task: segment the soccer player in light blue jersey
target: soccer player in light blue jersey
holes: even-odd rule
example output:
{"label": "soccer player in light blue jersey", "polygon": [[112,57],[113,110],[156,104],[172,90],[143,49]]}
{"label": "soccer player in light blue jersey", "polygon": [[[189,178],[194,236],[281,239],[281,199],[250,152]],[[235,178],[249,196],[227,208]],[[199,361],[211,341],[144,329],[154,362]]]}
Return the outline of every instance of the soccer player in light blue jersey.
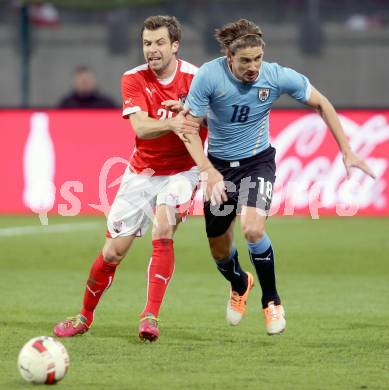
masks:
{"label": "soccer player in light blue jersey", "polygon": [[271,335],[283,332],[286,326],[283,307],[276,286],[273,249],[271,241],[265,230],[265,223],[270,206],[275,178],[275,150],[269,143],[269,115],[272,105],[281,95],[286,94],[318,111],[338,143],[348,175],[351,167],[357,167],[374,178],[367,164],[351,150],[334,107],[310,82],[305,76],[289,68],[263,61],[264,45],[260,28],[249,20],[241,19],[216,30],[216,37],[227,55],[204,64],[193,80],[185,105],[189,110],[188,117],[200,123],[205,117],[208,123],[209,137],[208,158],[204,155],[199,137],[190,135],[185,136],[187,148],[206,178],[204,210],[207,234],[212,255],[220,272],[232,284],[227,307],[227,322],[236,326],[243,317],[247,298],[254,282],[252,274],[243,271],[239,263],[237,250],[233,243],[233,228],[236,216],[240,215],[241,229],[247,242],[248,251],[262,289],[262,306],[267,334]]}

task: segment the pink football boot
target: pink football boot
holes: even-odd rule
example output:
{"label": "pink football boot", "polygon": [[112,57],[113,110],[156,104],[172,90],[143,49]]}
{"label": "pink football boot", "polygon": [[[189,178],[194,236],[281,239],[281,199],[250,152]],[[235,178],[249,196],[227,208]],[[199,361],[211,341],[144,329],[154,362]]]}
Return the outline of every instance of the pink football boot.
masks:
{"label": "pink football boot", "polygon": [[150,313],[146,313],[146,315],[142,318],[141,318],[139,326],[139,338],[143,341],[148,341],[153,342],[157,340],[159,336],[158,324],[158,320],[155,316]]}
{"label": "pink football boot", "polygon": [[56,324],[53,330],[54,335],[58,337],[72,337],[77,335],[81,335],[88,331],[90,327],[86,323],[86,318],[79,313],[77,316],[69,318]]}

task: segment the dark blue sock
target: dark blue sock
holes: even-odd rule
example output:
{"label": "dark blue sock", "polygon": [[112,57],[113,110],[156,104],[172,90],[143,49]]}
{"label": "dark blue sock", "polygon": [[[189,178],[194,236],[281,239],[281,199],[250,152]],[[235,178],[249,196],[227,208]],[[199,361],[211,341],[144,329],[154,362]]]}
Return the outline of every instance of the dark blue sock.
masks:
{"label": "dark blue sock", "polygon": [[281,302],[276,289],[275,270],[274,254],[270,239],[266,233],[265,233],[264,237],[260,240],[254,243],[248,243],[249,254],[252,263],[256,271],[257,276],[261,286],[262,292],[262,307],[265,308],[270,301],[274,301],[274,305],[279,305]]}
{"label": "dark blue sock", "polygon": [[233,247],[229,256],[221,260],[215,260],[216,264],[219,271],[231,284],[232,290],[237,292],[239,295],[243,295],[247,288],[247,275],[242,269],[239,262],[237,248]]}

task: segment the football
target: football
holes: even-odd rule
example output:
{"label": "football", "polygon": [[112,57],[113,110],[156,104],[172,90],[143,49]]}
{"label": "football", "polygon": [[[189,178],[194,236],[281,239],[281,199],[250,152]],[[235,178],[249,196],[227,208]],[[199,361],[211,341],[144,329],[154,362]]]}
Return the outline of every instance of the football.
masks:
{"label": "football", "polygon": [[26,381],[38,384],[53,384],[61,380],[65,375],[69,366],[69,356],[64,346],[58,341],[51,337],[45,336],[39,336],[30,340],[24,345],[19,354],[17,364],[20,374]]}

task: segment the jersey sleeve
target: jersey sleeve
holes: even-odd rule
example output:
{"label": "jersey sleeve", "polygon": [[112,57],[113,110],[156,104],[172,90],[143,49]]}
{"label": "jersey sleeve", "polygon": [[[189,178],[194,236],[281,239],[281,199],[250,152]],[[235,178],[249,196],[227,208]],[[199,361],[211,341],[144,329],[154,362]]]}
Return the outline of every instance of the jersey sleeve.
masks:
{"label": "jersey sleeve", "polygon": [[290,68],[279,66],[278,77],[280,91],[280,95],[283,94],[287,94],[289,95],[298,101],[305,103],[309,99],[311,91],[311,85],[307,77],[301,74]]}
{"label": "jersey sleeve", "polygon": [[128,74],[130,75],[123,74],[121,82],[121,86],[123,105],[122,117],[127,118],[132,114],[139,111],[148,111],[146,99],[142,86],[140,82],[134,74]]}
{"label": "jersey sleeve", "polygon": [[205,117],[207,114],[209,104],[212,93],[213,87],[211,73],[206,63],[205,65],[201,66],[194,77],[187,97],[185,103],[185,108],[189,109],[190,114],[196,117]]}

